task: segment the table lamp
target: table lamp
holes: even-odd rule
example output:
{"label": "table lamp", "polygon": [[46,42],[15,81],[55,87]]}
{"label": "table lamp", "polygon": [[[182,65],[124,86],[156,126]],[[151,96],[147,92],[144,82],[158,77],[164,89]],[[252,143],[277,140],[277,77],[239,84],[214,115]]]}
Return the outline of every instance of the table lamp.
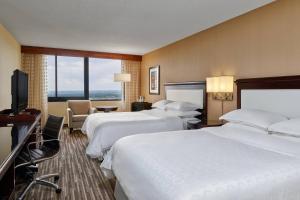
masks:
{"label": "table lamp", "polygon": [[131,80],[131,74],[127,73],[115,73],[114,76],[114,82],[121,82],[122,84],[122,111],[124,107],[125,93],[125,84],[123,83],[130,82]]}

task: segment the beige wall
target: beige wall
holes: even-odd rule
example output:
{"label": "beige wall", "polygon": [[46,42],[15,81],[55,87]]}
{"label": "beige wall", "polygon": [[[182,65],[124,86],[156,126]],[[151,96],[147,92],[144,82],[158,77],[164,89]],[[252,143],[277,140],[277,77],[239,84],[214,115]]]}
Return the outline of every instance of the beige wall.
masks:
{"label": "beige wall", "polygon": [[11,107],[11,74],[12,76],[14,70],[18,68],[20,68],[21,61],[21,54],[20,45],[10,33],[0,24],[0,110]]}
{"label": "beige wall", "polygon": [[[300,75],[300,0],[279,0],[273,3],[236,18],[167,46],[147,54],[143,56],[141,76],[142,74],[141,90],[141,94],[146,97],[146,100],[152,102],[164,98],[163,84],[166,82],[175,82],[205,80],[206,76],[227,75],[233,75],[237,78],[243,78],[273,76],[290,75]],[[149,95],[148,82],[148,68],[155,65],[161,65],[161,95]],[[216,119],[220,114],[221,110],[221,106],[220,102],[209,99],[208,106],[208,111],[209,119]],[[225,102],[225,112],[236,108],[236,93],[233,102]]]}

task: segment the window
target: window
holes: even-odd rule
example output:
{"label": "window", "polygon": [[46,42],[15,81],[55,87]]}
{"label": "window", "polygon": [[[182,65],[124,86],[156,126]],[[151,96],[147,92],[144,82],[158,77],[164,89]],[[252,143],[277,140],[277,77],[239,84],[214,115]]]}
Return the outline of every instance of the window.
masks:
{"label": "window", "polygon": [[57,97],[84,97],[84,58],[76,57],[57,56]]}
{"label": "window", "polygon": [[64,101],[70,99],[80,99],[103,100],[121,100],[121,83],[115,82],[113,80],[114,73],[121,73],[121,60],[90,58],[74,57],[64,56],[47,56],[48,89],[48,101]]}
{"label": "window", "polygon": [[90,58],[89,61],[89,98],[95,100],[110,100],[115,99],[120,100],[121,98],[121,83],[119,82],[114,82],[113,79],[114,73],[120,73],[121,71],[121,60],[106,59]]}

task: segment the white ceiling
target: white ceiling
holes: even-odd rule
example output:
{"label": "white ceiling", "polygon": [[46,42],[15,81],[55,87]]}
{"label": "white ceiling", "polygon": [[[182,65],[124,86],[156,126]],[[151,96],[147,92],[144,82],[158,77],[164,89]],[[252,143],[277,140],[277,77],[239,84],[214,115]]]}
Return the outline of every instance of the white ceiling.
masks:
{"label": "white ceiling", "polygon": [[271,2],[273,0],[0,0],[0,21],[16,38],[23,45],[40,46],[73,49],[97,51],[134,54],[143,54],[166,45],[232,18]]}

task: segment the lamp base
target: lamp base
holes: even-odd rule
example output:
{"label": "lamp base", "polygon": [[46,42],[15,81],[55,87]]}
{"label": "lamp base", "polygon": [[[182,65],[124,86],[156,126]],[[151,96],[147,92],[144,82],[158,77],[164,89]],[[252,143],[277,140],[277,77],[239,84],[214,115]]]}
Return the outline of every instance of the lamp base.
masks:
{"label": "lamp base", "polygon": [[225,93],[212,93],[212,98],[215,100],[228,101],[232,101],[233,99],[233,93],[227,93],[223,92]]}

